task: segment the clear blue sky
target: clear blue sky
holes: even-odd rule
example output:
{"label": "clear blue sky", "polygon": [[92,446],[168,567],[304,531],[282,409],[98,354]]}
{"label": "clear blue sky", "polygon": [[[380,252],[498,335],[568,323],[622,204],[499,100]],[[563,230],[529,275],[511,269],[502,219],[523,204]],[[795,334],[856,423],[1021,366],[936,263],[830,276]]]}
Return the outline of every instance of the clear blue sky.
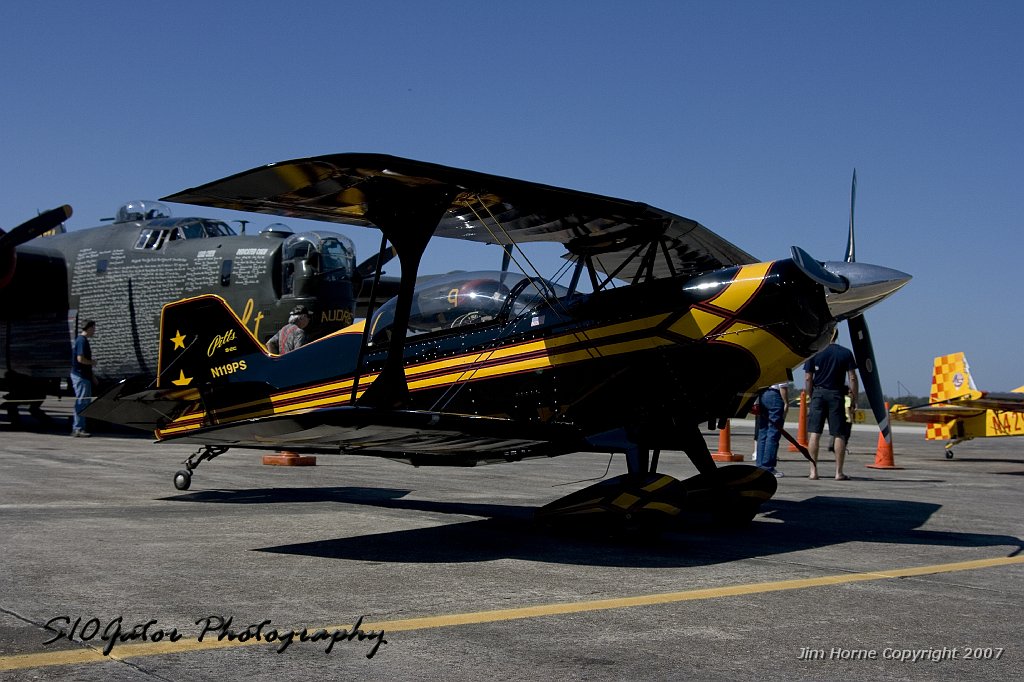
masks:
{"label": "clear blue sky", "polygon": [[[303,156],[349,151],[382,152],[641,201],[696,219],[762,259],[785,258],[794,243],[821,259],[841,259],[845,245],[851,172],[858,171],[858,260],[902,269],[916,278],[900,293],[868,313],[885,392],[928,393],[932,356],[963,350],[982,389],[1008,390],[1024,384],[1024,322],[1020,292],[1024,213],[1024,2],[690,2],[678,1],[360,2],[43,2],[4,2],[0,8],[0,188],[0,226],[9,227],[62,202],[74,206],[70,230],[94,226],[128,199],[155,198],[265,163]],[[424,272],[498,266],[498,255],[449,242],[427,255]],[[380,239],[372,230],[345,228],[365,258]],[[270,222],[267,218],[176,205],[173,212]]]}

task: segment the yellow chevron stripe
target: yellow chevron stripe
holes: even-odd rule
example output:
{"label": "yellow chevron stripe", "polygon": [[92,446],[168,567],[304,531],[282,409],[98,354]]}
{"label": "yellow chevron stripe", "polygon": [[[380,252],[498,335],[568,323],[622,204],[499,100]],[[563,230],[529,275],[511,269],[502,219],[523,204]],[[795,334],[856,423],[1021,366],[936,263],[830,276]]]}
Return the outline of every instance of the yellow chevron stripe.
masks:
{"label": "yellow chevron stripe", "polygon": [[787,345],[766,329],[738,322],[731,325],[724,334],[711,342],[725,343],[746,349],[759,361],[760,376],[748,390],[748,392],[756,388],[787,380],[788,376],[785,370],[798,364],[802,358],[789,349]]}
{"label": "yellow chevron stripe", "polygon": [[676,480],[669,476],[663,475],[641,488],[647,492],[653,492]]}
{"label": "yellow chevron stripe", "polygon": [[772,264],[771,262],[765,262],[745,266],[741,268],[732,282],[717,296],[708,302],[718,307],[735,312],[745,305],[758,290],[764,278]]}
{"label": "yellow chevron stripe", "polygon": [[709,334],[727,318],[699,309],[691,309],[677,321],[670,326],[671,331],[694,340],[701,339]]}
{"label": "yellow chevron stripe", "polygon": [[654,510],[669,514],[669,515],[674,516],[679,514],[681,510],[677,507],[669,504],[658,502],[650,502],[644,505],[644,509]]}
{"label": "yellow chevron stripe", "polygon": [[624,509],[628,509],[641,499],[640,497],[627,493],[621,493],[612,503],[612,505]]}

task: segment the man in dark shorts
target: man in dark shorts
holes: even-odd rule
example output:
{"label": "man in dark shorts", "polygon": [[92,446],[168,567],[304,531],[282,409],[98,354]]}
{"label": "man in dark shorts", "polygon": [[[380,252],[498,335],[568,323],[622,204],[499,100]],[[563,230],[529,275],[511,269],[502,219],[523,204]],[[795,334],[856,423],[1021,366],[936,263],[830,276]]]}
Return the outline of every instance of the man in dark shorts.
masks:
{"label": "man in dark shorts", "polygon": [[[810,404],[807,421],[808,439],[808,451],[812,460],[809,479],[818,479],[817,464],[819,443],[825,420],[828,420],[830,434],[835,438],[836,480],[848,480],[848,476],[842,473],[848,434],[843,425],[848,421],[853,423],[853,414],[844,414],[856,408],[858,392],[857,365],[852,352],[836,343],[838,334],[834,332],[831,344],[804,363],[805,379],[805,392]],[[849,381],[850,409],[845,405],[845,380]]]}

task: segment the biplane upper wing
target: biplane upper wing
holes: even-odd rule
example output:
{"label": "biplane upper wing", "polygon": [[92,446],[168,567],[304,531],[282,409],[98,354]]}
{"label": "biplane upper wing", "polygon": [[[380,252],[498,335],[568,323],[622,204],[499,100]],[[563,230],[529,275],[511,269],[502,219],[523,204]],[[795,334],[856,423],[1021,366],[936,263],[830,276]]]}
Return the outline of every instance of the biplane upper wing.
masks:
{"label": "biplane upper wing", "polygon": [[[629,279],[645,268],[656,277],[699,272],[726,266],[754,263],[757,259],[695,221],[640,203],[520,180],[380,154],[348,153],[307,158],[270,164],[163,198],[168,201],[365,226],[381,224],[381,219],[399,210],[396,190],[434,192],[443,197],[443,213],[437,225],[421,225],[426,234],[502,245],[530,241],[552,241],[564,244],[570,254],[592,258],[596,269]],[[643,258],[652,249],[658,250],[658,258]]]}

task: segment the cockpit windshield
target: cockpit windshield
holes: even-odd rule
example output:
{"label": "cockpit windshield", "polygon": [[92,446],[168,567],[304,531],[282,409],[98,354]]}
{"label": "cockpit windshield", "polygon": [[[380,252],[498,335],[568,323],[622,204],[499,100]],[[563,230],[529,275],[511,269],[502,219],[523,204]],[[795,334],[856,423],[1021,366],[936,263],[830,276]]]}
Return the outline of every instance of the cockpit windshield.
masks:
{"label": "cockpit windshield", "polygon": [[[428,333],[486,323],[506,314],[510,319],[529,312],[545,300],[565,296],[569,290],[545,280],[537,279],[532,280],[519,273],[495,271],[476,271],[472,272],[457,272],[425,278],[415,287],[408,331],[409,335]],[[373,317],[370,325],[372,341],[377,344],[389,340],[398,298],[393,298],[380,307]]]}
{"label": "cockpit windshield", "polygon": [[317,267],[318,274],[336,273],[339,279],[351,279],[355,268],[355,248],[353,242],[341,234],[325,232],[305,232],[286,238],[283,248],[283,257],[286,262],[296,258],[318,260]]}
{"label": "cockpit windshield", "polygon": [[155,218],[147,221],[145,226],[141,228],[134,248],[141,250],[158,250],[171,241],[230,236],[234,236],[235,232],[228,224],[217,220],[190,218]]}
{"label": "cockpit windshield", "polygon": [[179,231],[178,238],[191,239],[224,236],[232,236],[236,234],[232,228],[224,222],[213,220],[208,220],[204,219],[184,224],[178,226]]}
{"label": "cockpit windshield", "polygon": [[283,293],[294,293],[299,285],[295,280],[311,281],[315,278],[322,282],[335,283],[348,282],[353,279],[355,268],[355,247],[350,239],[341,234],[329,232],[305,232],[290,236],[286,239],[282,248],[283,270]]}

